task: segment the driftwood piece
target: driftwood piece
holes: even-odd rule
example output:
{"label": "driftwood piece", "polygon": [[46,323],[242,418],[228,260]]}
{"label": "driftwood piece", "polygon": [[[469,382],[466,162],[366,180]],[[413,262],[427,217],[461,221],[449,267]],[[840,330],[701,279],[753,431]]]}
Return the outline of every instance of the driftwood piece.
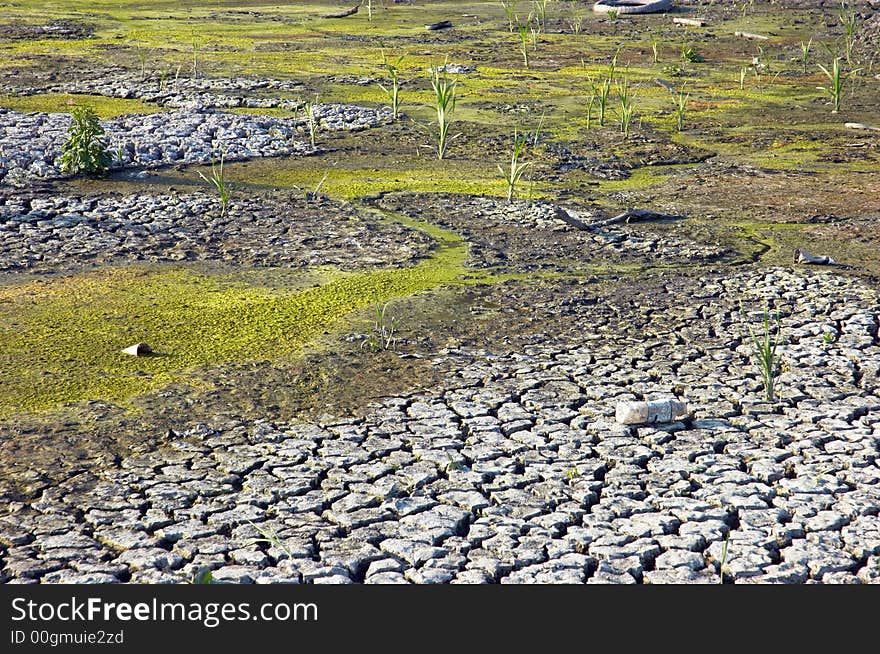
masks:
{"label": "driftwood piece", "polygon": [[322,18],[342,18],[353,15],[357,13],[359,9],[359,4],[347,9],[339,12],[323,15]]}
{"label": "driftwood piece", "polygon": [[677,18],[673,18],[673,23],[688,26],[699,27],[703,27],[707,25],[706,21],[695,19],[681,18],[675,17]]}
{"label": "driftwood piece", "polygon": [[827,255],[819,256],[812,255],[804,250],[797,249],[795,250],[794,259],[795,263],[800,264],[823,265],[837,265],[836,261]]}
{"label": "driftwood piece", "polygon": [[629,425],[660,423],[667,423],[687,415],[687,403],[673,398],[648,401],[627,401],[619,402],[616,407],[616,419],[619,424]]}
{"label": "driftwood piece", "polygon": [[561,207],[556,207],[555,212],[555,217],[560,220],[580,230],[588,231],[614,224],[640,221],[663,220],[672,220],[681,218],[681,216],[661,213],[643,209],[630,209],[611,218],[588,223],[584,222],[578,217],[573,215]]}
{"label": "driftwood piece", "polygon": [[880,128],[861,123],[852,122],[848,122],[844,124],[844,128],[856,130],[876,131],[880,131]]}
{"label": "driftwood piece", "polygon": [[452,21],[442,21],[432,24],[426,25],[426,30],[433,31],[452,28],[453,26]]}
{"label": "driftwood piece", "polygon": [[572,216],[569,212],[561,207],[555,207],[555,217],[560,220],[580,230],[587,231],[591,228],[589,225],[576,216]]}
{"label": "driftwood piece", "polygon": [[672,93],[676,93],[677,91],[675,87],[671,84],[659,78],[655,78],[655,83],[660,86]]}
{"label": "driftwood piece", "polygon": [[681,216],[669,214],[665,214],[643,209],[627,209],[626,211],[611,218],[589,224],[590,228],[602,227],[613,224],[622,223],[627,223],[640,221],[663,220],[672,220],[680,218]]}
{"label": "driftwood piece", "polygon": [[754,40],[769,40],[768,36],[761,35],[753,33],[741,31],[737,31],[733,34],[737,37],[749,39]]}

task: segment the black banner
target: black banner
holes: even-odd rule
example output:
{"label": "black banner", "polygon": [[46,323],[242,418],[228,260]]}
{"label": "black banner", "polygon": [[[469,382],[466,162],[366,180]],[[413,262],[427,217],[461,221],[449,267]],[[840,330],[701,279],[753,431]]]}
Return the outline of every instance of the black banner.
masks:
{"label": "black banner", "polygon": [[722,643],[732,635],[762,634],[762,646],[777,640],[789,646],[803,638],[813,645],[824,633],[842,643],[872,632],[878,592],[868,587],[708,587],[444,586],[422,587],[378,586],[241,586],[219,585],[165,586],[0,586],[1,652],[64,651],[140,651],[198,643],[199,647],[228,651],[253,649],[255,645],[274,649],[286,643],[329,647],[362,646],[366,635],[382,634],[387,643],[433,644],[456,643],[521,646],[529,642],[546,645],[573,639],[583,644],[608,639],[626,647],[690,642],[700,634]]}

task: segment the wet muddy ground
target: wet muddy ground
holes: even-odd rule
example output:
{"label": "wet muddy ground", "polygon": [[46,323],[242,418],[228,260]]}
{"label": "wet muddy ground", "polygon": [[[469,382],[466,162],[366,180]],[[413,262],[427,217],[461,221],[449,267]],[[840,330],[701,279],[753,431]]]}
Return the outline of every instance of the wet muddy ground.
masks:
{"label": "wet muddy ground", "polygon": [[[540,538],[531,520],[570,511],[545,537],[550,542],[586,528],[591,506],[608,537],[590,552],[588,538],[557,552],[589,556],[556,581],[628,576],[649,582],[659,556],[676,549],[660,539],[631,568],[609,565],[636,539],[683,534],[681,520],[616,541],[628,512],[603,517],[602,500],[625,496],[661,511],[652,496],[707,497],[706,467],[681,473],[691,486],[654,491],[642,475],[658,472],[673,453],[661,437],[603,427],[616,397],[672,393],[690,397],[697,414],[682,427],[685,441],[715,428],[693,422],[731,419],[740,436],[709,447],[712,455],[740,457],[740,437],[755,443],[788,412],[798,433],[821,423],[821,457],[804,445],[775,457],[783,476],[766,475],[746,456],[730,464],[775,490],[757,489],[762,506],[729,500],[718,518],[726,527],[685,548],[702,561],[690,577],[658,574],[654,581],[734,580],[871,581],[880,546],[861,521],[877,514],[877,292],[880,275],[880,131],[846,128],[844,122],[880,127],[880,56],[876,51],[877,17],[870,2],[853,4],[858,27],[849,64],[838,3],[785,2],[769,7],[681,1],[670,15],[615,19],[592,14],[589,3],[548,2],[547,19],[529,48],[528,69],[499,3],[430,3],[418,9],[386,2],[372,18],[320,19],[336,2],[247,10],[195,6],[183,17],[170,5],[107,4],[89,11],[72,1],[47,10],[25,2],[0,28],[4,81],[0,105],[12,112],[65,111],[72,97],[107,118],[191,103],[191,111],[263,114],[288,123],[291,157],[247,157],[225,167],[236,188],[227,215],[198,173],[211,175],[205,157],[168,167],[139,160],[142,144],[107,179],[58,178],[39,165],[12,170],[0,185],[0,376],[0,494],[14,512],[72,512],[71,529],[99,542],[92,581],[144,580],[245,565],[228,580],[279,577],[435,581],[554,580],[553,552],[493,566],[471,565],[484,541],[476,527],[507,509],[520,537]],[[324,429],[307,458],[228,465],[231,504],[194,510],[207,496],[162,504],[144,473],[172,450],[206,437],[211,456],[259,442],[259,424]],[[298,529],[287,508],[241,490],[259,466],[273,473],[311,458],[316,471],[302,491],[324,497],[307,511],[325,522],[308,534],[307,565],[294,575],[272,551],[204,558],[186,540],[235,536],[248,520],[285,518],[275,529]],[[484,414],[505,424],[525,419],[540,438],[598,421],[576,457],[558,443],[549,484],[576,485],[566,471],[593,460],[596,498],[545,496],[533,516],[514,490],[533,486],[537,459],[508,443],[485,460],[466,449],[478,444]],[[838,467],[834,499],[799,515],[794,501],[777,521],[793,531],[771,548],[743,527],[745,541],[762,551],[725,572],[713,546],[779,498],[776,480],[807,480],[827,454]],[[356,480],[360,454],[329,452],[350,430],[387,437],[388,421],[373,417],[377,406],[409,411],[416,442],[432,424],[452,441],[367,450],[366,460],[384,465],[433,464],[438,478],[361,504],[354,495],[379,492],[381,475]],[[360,525],[343,516],[406,497],[463,508],[447,535],[409,536],[438,550],[425,559],[360,528],[408,517],[385,507]],[[77,559],[40,544],[66,528],[43,529],[38,515],[26,535],[0,530],[0,580],[88,581],[68,571]],[[384,107],[382,50],[400,62],[404,117],[362,129],[324,123],[313,149],[299,108],[304,101]],[[747,320],[738,310],[761,311],[765,297],[784,315],[782,406],[762,406],[759,373],[748,353]],[[132,559],[129,541],[100,537],[104,519],[82,521],[81,503],[101,496],[103,483],[123,483],[140,500],[107,511],[165,512],[160,521],[120,521],[168,555],[151,563]],[[476,396],[474,416],[453,406],[472,369],[489,396],[510,384],[559,382],[516,361],[532,351],[537,371],[559,366],[567,384],[589,368],[573,398],[508,398],[529,416],[505,418],[499,402]],[[474,68],[456,76],[459,96],[449,153],[442,162],[430,151],[432,114],[427,69],[446,60]],[[812,553],[814,564],[780,553],[806,539],[793,527],[830,510],[851,491],[870,498],[828,523],[850,559]],[[840,114],[832,113],[819,66],[831,63],[824,45],[839,52],[848,73]],[[527,135],[527,171],[511,204],[497,166],[508,167],[514,133]],[[260,509],[183,539],[161,531],[185,519],[211,526],[214,512],[250,505]],[[604,126],[589,101],[616,54],[616,80]],[[637,117],[626,139],[619,126],[621,83],[633,87]],[[334,550],[340,538],[376,549],[335,571]],[[653,450],[649,457],[610,454],[605,440],[626,436]],[[792,264],[797,248],[837,261],[827,272]],[[129,361],[118,350],[143,339],[166,356]],[[459,479],[423,449],[444,451],[473,478]],[[648,209],[660,218],[602,223],[629,209]],[[249,133],[218,133],[214,143],[250,148]],[[447,557],[450,574],[424,574],[425,561]],[[443,499],[450,491],[480,494],[476,506]],[[673,99],[687,93],[683,128],[676,129]],[[617,473],[641,479],[639,493],[612,479]],[[165,471],[162,483],[189,483],[194,475]],[[425,23],[450,18],[454,29],[428,33]],[[436,415],[409,410],[437,400],[446,406]],[[675,26],[673,17],[703,18],[703,28]],[[801,42],[813,38],[806,72],[801,69]],[[605,396],[599,384],[606,364],[615,377]],[[169,106],[155,99],[156,90],[177,89]],[[758,41],[736,37],[736,30],[767,35]],[[560,211],[588,225],[584,230],[560,218]],[[801,442],[775,439],[777,450]],[[521,427],[498,427],[507,439]],[[730,406],[713,405],[716,390]],[[82,72],[66,80],[61,67]]]}

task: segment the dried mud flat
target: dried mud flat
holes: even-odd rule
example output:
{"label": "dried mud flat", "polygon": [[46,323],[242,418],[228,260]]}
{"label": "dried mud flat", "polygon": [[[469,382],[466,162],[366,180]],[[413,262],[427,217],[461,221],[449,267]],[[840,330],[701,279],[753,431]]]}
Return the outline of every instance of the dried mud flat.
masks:
{"label": "dried mud flat", "polygon": [[[148,116],[115,115],[104,122],[120,153],[110,180],[64,178],[55,164],[68,122],[64,114],[0,109],[0,335],[0,344],[21,343],[44,376],[8,384],[0,408],[0,583],[188,583],[210,571],[215,583],[616,583],[880,583],[880,324],[877,138],[821,125],[725,125],[702,95],[693,130],[672,139],[662,110],[624,142],[614,129],[572,128],[551,114],[543,143],[533,142],[535,197],[507,202],[499,188],[477,193],[487,161],[505,160],[509,138],[479,112],[509,114],[504,101],[471,100],[448,168],[423,157],[424,134],[375,103],[322,103],[320,146],[310,146],[300,111],[305,88],[356,91],[365,85],[354,70],[283,81],[272,71],[258,80],[223,71],[196,79],[138,81],[137,72],[92,68],[70,82],[31,63],[14,69],[15,102],[71,93],[152,105]],[[117,335],[106,323],[137,320],[152,307],[177,320],[165,302],[186,304],[182,321],[226,321],[256,335],[282,344],[287,330],[308,322],[299,346],[244,356],[204,328],[192,333],[218,344],[191,352],[185,343],[118,375],[104,351]],[[781,369],[776,400],[766,401],[748,327],[759,328],[765,306],[779,315]],[[98,315],[74,343],[68,368],[83,362],[105,386],[62,373],[67,352],[26,332],[71,338],[39,312],[41,304]],[[618,401],[676,396],[690,409],[679,422],[626,427],[614,419]],[[231,149],[230,174],[239,184],[225,212],[194,175],[222,141]],[[485,36],[454,30],[429,42],[487,51]],[[634,38],[634,23],[592,17],[598,37]],[[53,39],[104,39],[100,28],[69,21]],[[683,1],[680,8],[718,22],[738,20],[728,9]],[[795,248],[835,257],[838,267],[791,265]],[[12,22],[0,29],[0,42],[18,42],[42,26]],[[869,121],[877,88],[867,81],[852,102]],[[114,296],[140,279],[147,299],[129,306]],[[608,220],[633,206],[651,208],[648,220]],[[872,47],[876,29],[868,3],[861,47]],[[566,101],[557,91],[533,102],[551,113]],[[725,62],[743,47],[720,40]],[[553,67],[537,54],[533,80]],[[303,315],[286,315],[284,299],[301,303]],[[376,344],[391,324],[396,338],[387,348]],[[29,375],[14,359],[4,374]],[[717,37],[691,33],[704,49]],[[428,43],[420,31],[400,43]],[[461,74],[480,80],[480,63]],[[776,37],[782,23],[759,24]],[[819,5],[790,2],[786,12]],[[569,23],[555,18],[561,40]]]}

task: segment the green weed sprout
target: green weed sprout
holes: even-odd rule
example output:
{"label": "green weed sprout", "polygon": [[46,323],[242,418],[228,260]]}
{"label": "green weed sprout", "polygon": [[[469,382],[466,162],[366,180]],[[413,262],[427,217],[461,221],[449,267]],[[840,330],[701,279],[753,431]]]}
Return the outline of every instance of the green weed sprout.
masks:
{"label": "green weed sprout", "polygon": [[725,538],[722,548],[722,553],[721,560],[719,564],[719,571],[720,581],[719,583],[724,584],[724,575],[726,570],[729,571],[727,567],[727,560],[729,551],[730,535],[728,534]]}
{"label": "green weed sprout", "polygon": [[580,35],[583,29],[583,25],[584,17],[582,13],[579,9],[576,3],[571,3],[571,15],[568,21],[570,29],[574,35]]}
{"label": "green weed sprout", "polygon": [[378,86],[388,97],[392,114],[392,120],[397,120],[399,115],[399,111],[401,104],[400,95],[399,67],[404,57],[402,54],[393,64],[387,62],[384,51],[383,52],[383,65],[388,71],[390,79],[390,83],[388,87],[380,83]]}
{"label": "green weed sprout", "polygon": [[287,547],[275,530],[270,525],[259,525],[249,520],[247,521],[263,538],[253,538],[248,540],[246,544],[251,545],[265,543],[281,551],[291,560],[295,559],[294,553]]}
{"label": "green weed sprout", "polygon": [[607,108],[612,88],[612,81],[610,77],[606,77],[601,82],[597,84],[590,78],[592,93],[590,106],[592,107],[592,102],[594,98],[599,110],[598,121],[600,126],[605,126],[605,121]]}
{"label": "green weed sprout", "polygon": [[313,101],[307,101],[303,106],[303,111],[309,136],[310,144],[312,148],[316,148],[317,133],[319,128],[317,117],[315,111],[318,102],[317,98]]}
{"label": "green weed sprout", "polygon": [[374,308],[374,325],[371,333],[362,345],[374,352],[389,350],[395,343],[398,340],[396,336],[398,321],[396,317],[389,317],[387,311],[389,303],[382,305],[376,305]]}
{"label": "green weed sprout", "polygon": [[656,65],[659,61],[659,49],[660,45],[659,38],[657,34],[652,31],[649,36],[652,52],[652,63]]}
{"label": "green weed sprout", "polygon": [[522,162],[521,157],[526,145],[527,140],[525,136],[519,136],[515,130],[509,170],[506,170],[499,165],[497,167],[503,178],[507,186],[507,199],[508,203],[512,203],[517,185],[528,167],[533,164],[530,162]]}
{"label": "green weed sprout", "polygon": [[513,33],[516,19],[516,8],[517,4],[516,0],[500,0],[500,3],[505,11],[508,22],[509,32]]}
{"label": "green weed sprout", "polygon": [[705,61],[704,57],[699,52],[696,48],[688,44],[683,44],[681,52],[681,60],[692,63],[701,63]]}
{"label": "green weed sprout", "polygon": [[201,171],[198,171],[199,176],[206,182],[212,184],[217,192],[221,207],[221,218],[227,214],[228,206],[234,189],[234,185],[226,179],[224,168],[225,152],[221,152],[219,163],[212,157],[211,166],[211,174],[210,178],[205,176]]}
{"label": "green weed sprout", "polygon": [[855,42],[858,20],[855,10],[844,1],[842,1],[840,9],[838,13],[839,19],[844,28],[844,44],[847,62],[848,64],[852,64],[852,52]]}
{"label": "green weed sprout", "polygon": [[808,73],[809,57],[813,41],[812,35],[808,41],[801,40],[801,59],[802,71],[805,76]]}
{"label": "green weed sprout", "polygon": [[546,24],[546,10],[547,0],[533,0],[534,13],[538,30],[543,31]]}
{"label": "green weed sprout", "polygon": [[824,87],[816,87],[826,92],[832,100],[833,108],[832,113],[839,113],[842,99],[844,83],[847,78],[857,73],[859,69],[848,72],[843,74],[840,57],[834,57],[830,70],[819,64],[817,65],[829,80],[829,85]]}
{"label": "green weed sprout", "polygon": [[617,83],[617,90],[620,107],[620,128],[625,140],[629,138],[631,124],[634,113],[635,106],[633,93],[628,81],[625,77]]}
{"label": "green weed sprout", "polygon": [[[777,355],[777,349],[781,334],[781,324],[778,312],[772,320],[769,307],[764,307],[761,331],[755,331],[750,324],[746,322],[747,327],[752,343],[753,355],[761,375],[767,401],[772,402],[776,401],[776,383],[779,370],[779,365]],[[744,311],[741,306],[741,312],[745,318]]]}
{"label": "green weed sprout", "polygon": [[677,131],[682,132],[684,125],[684,118],[690,94],[685,92],[684,87],[678,91],[674,98],[676,117],[676,123]]}
{"label": "green weed sprout", "polygon": [[431,72],[431,85],[434,95],[434,106],[437,117],[437,131],[435,137],[438,159],[442,160],[446,154],[450,139],[449,130],[456,104],[456,90],[457,80],[447,78],[445,64],[443,67],[432,67]]}
{"label": "green weed sprout", "polygon": [[593,118],[593,109],[595,105],[597,96],[595,92],[593,92],[590,97],[587,108],[587,124],[586,126],[587,130],[591,129]]}
{"label": "green weed sprout", "polygon": [[517,32],[520,39],[520,51],[523,57],[524,66],[527,70],[530,66],[528,48],[529,30],[529,26],[528,21],[526,24],[517,22],[516,25]]}

